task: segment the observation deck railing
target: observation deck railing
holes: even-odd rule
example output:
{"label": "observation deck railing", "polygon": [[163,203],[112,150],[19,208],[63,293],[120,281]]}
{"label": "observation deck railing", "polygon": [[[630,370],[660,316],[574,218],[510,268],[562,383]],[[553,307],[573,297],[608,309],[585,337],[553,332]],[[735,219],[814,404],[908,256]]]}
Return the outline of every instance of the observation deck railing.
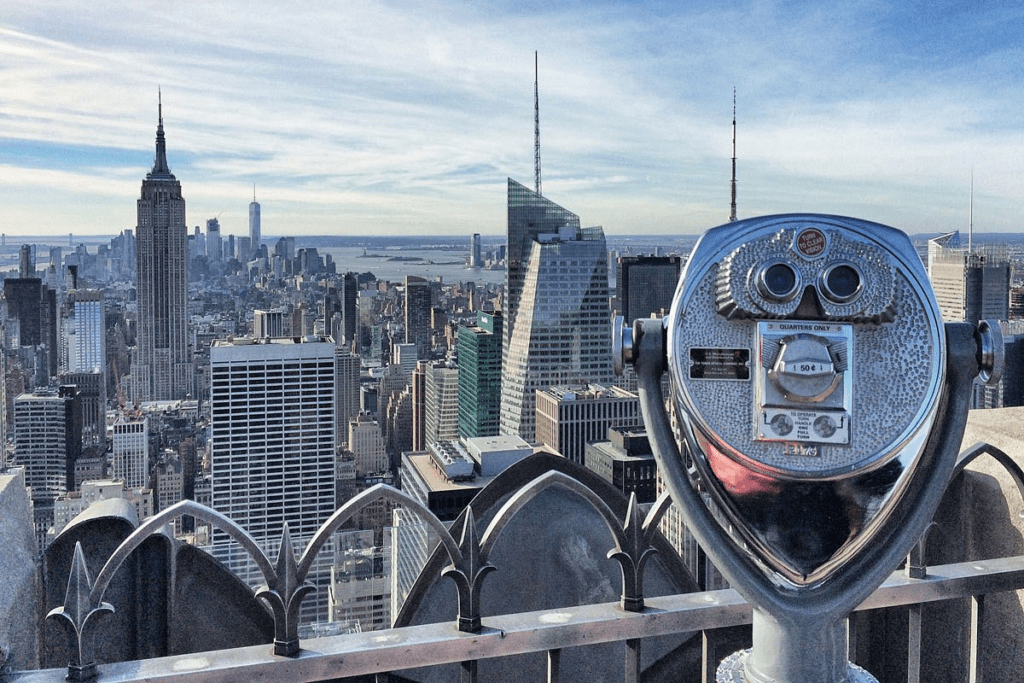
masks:
{"label": "observation deck railing", "polygon": [[[471,514],[458,540],[433,515],[399,491],[383,485],[371,488],[342,507],[323,525],[298,559],[287,548],[273,564],[245,531],[217,512],[187,500],[146,521],[116,550],[93,582],[88,576],[80,548],[76,550],[66,602],[47,616],[65,624],[75,658],[67,668],[1,673],[4,683],[57,683],[62,680],[131,683],[154,682],[209,683],[251,681],[315,682],[373,676],[378,683],[387,682],[390,671],[457,663],[463,683],[478,681],[477,666],[481,660],[531,653],[547,653],[547,680],[553,683],[574,679],[560,672],[560,654],[566,649],[611,642],[623,642],[624,682],[641,681],[641,650],[646,637],[699,631],[703,638],[702,682],[713,681],[717,663],[730,652],[717,652],[716,630],[751,623],[751,607],[732,589],[643,598],[643,569],[651,553],[650,538],[670,502],[665,496],[657,501],[641,523],[637,504],[632,501],[625,521],[618,520],[603,501],[576,480],[554,471],[534,480],[505,504],[478,539]],[[97,617],[111,609],[101,598],[110,579],[133,550],[172,519],[187,513],[227,531],[253,555],[268,584],[257,593],[273,611],[276,632],[274,644],[97,665],[90,643]],[[363,507],[384,498],[412,509],[437,531],[452,562],[442,574],[455,579],[460,611],[457,621],[301,640],[297,636],[298,605],[311,588],[304,582],[313,558],[330,535]],[[479,597],[483,578],[493,569],[486,557],[508,520],[536,494],[556,485],[585,498],[604,518],[616,542],[607,555],[618,561],[623,572],[621,601],[481,618]],[[971,599],[968,669],[971,683],[981,682],[980,648],[986,595],[1024,589],[1024,556],[925,567],[923,559],[926,535],[907,559],[905,570],[895,572],[857,611],[899,606],[908,608],[907,681],[917,683],[921,680],[922,608],[927,603],[963,598]],[[1007,454],[987,444],[979,444],[961,453],[955,476],[980,455],[991,455],[1001,464],[1024,494],[1024,472]]]}

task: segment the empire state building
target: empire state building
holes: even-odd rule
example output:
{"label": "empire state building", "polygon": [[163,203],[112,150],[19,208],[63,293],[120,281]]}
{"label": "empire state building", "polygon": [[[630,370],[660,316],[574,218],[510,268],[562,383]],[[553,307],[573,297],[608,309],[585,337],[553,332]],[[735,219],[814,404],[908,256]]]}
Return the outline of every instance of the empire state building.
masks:
{"label": "empire state building", "polygon": [[162,115],[162,102],[158,106],[155,164],[142,183],[141,196],[137,204],[137,295],[138,315],[136,352],[132,372],[135,401],[174,400],[185,398],[190,392],[193,370],[187,351],[187,229],[180,183],[170,171],[167,160]]}

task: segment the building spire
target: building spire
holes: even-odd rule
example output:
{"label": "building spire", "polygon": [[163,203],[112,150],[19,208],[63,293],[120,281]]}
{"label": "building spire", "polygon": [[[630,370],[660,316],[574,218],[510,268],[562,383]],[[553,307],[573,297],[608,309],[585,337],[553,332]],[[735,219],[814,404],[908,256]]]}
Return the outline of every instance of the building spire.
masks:
{"label": "building spire", "polygon": [[732,132],[732,161],[731,192],[731,211],[729,221],[732,222],[737,220],[736,202],[737,198],[736,163],[736,89],[734,86]]}
{"label": "building spire", "polygon": [[170,175],[170,170],[167,162],[166,153],[166,145],[163,127],[162,110],[162,93],[158,86],[158,124],[156,138],[156,152],[152,171],[150,175]]}
{"label": "building spire", "polygon": [[539,126],[539,100],[538,77],[538,54],[535,50],[535,191],[537,195],[542,195],[541,174],[540,139]]}

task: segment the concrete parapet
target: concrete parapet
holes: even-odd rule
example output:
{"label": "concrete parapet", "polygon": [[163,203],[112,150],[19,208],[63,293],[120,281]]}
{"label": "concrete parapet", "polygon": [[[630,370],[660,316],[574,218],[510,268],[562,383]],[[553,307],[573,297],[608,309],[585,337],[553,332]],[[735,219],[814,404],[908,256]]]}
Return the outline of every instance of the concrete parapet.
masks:
{"label": "concrete parapet", "polygon": [[0,475],[0,673],[6,669],[20,670],[37,668],[39,663],[40,590],[37,557],[38,553],[30,504],[22,475]]}
{"label": "concrete parapet", "polygon": [[[927,538],[926,561],[929,566],[977,560],[1024,555],[1024,500],[1009,472],[993,457],[980,456],[950,483]],[[922,638],[923,650],[921,679],[930,683],[957,683],[968,680],[971,628],[971,600],[967,598],[924,604],[922,615]],[[983,678],[987,683],[1018,683],[1024,670],[1024,591],[991,594],[986,597],[979,649]],[[850,656],[882,681],[907,680],[908,608],[875,610],[855,616],[850,626],[857,646]],[[982,441],[1009,455],[1019,465],[1024,466],[1024,407],[970,411],[961,452]]]}

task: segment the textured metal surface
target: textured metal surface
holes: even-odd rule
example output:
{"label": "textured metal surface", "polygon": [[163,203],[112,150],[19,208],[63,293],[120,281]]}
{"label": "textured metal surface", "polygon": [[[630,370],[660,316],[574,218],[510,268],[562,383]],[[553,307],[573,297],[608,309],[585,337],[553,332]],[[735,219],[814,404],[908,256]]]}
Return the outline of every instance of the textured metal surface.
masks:
{"label": "textured metal surface", "polygon": [[[734,653],[725,658],[717,670],[715,683],[762,683],[748,678],[744,674],[744,665],[751,651],[747,650]],[[849,664],[843,683],[878,683],[878,680],[862,668],[853,664]]]}
{"label": "textured metal surface", "polygon": [[[745,666],[757,683],[843,683],[847,668],[846,618],[913,546],[933,516],[952,473],[981,356],[973,325],[943,325],[923,269],[906,235],[885,226],[836,217],[796,215],[745,221],[710,230],[695,247],[679,285],[665,332],[661,325],[643,324],[634,330],[635,362],[643,415],[661,471],[688,527],[724,575],[754,606],[753,648]],[[795,334],[828,351],[827,366],[816,356],[793,374],[831,373],[853,397],[818,409],[850,422],[845,467],[823,456],[838,446],[806,437],[788,442],[765,439],[755,426],[769,415],[764,391],[767,367],[779,368],[783,358],[764,360],[765,321],[792,315]],[[785,279],[744,301],[731,287],[751,289],[749,277],[762,271],[746,268],[746,285],[724,260],[765,251],[764,238],[772,239],[792,252],[769,253],[765,258],[792,262],[792,278],[799,281],[831,260],[860,261],[863,281],[894,292],[889,306],[871,292],[839,306],[825,304],[820,280],[806,286],[803,295],[787,298],[791,285]],[[666,346],[679,418],[678,436],[666,416],[659,382]],[[804,403],[782,404],[793,419],[801,419]],[[773,291],[778,293],[776,311],[756,301]],[[830,394],[820,388],[803,393],[811,404]],[[867,247],[860,253],[841,249],[847,239]],[[812,339],[819,324],[826,339]],[[862,269],[877,266],[876,280]],[[759,448],[777,449],[766,456]]]}
{"label": "textured metal surface", "polygon": [[[695,248],[680,281],[668,322],[668,358],[682,430],[679,435],[696,467],[687,479],[707,492],[734,531],[736,542],[746,546],[774,581],[802,587],[822,582],[873,539],[873,532],[896,513],[896,505],[920,459],[938,412],[946,359],[945,336],[939,312],[920,261],[906,236],[891,228],[855,219],[813,215],[790,215],[746,220],[708,231]],[[772,264],[784,264],[794,275],[798,293],[787,301],[769,301],[754,282]],[[838,264],[854,267],[861,276],[851,300],[830,301],[821,280]]]}

